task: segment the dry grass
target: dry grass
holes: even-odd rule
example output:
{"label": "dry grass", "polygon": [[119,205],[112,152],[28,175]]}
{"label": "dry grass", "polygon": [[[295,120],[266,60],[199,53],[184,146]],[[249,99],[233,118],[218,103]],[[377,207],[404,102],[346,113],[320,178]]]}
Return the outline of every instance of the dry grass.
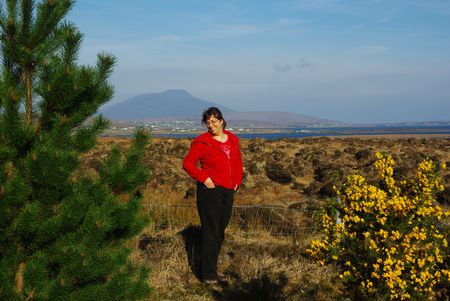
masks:
{"label": "dry grass", "polygon": [[[155,290],[149,300],[338,300],[341,296],[341,288],[331,267],[319,267],[304,256],[304,251],[310,240],[317,231],[316,213],[325,199],[330,196],[328,186],[335,181],[341,181],[345,175],[358,171],[370,180],[376,177],[371,168],[375,151],[383,151],[392,154],[398,163],[397,173],[401,176],[412,171],[421,159],[428,157],[450,166],[450,139],[398,138],[324,138],[309,139],[286,139],[275,141],[256,139],[241,141],[244,163],[244,184],[236,195],[234,212],[219,260],[219,270],[231,280],[228,286],[206,286],[200,283],[196,275],[193,248],[198,241],[199,220],[195,206],[195,196],[185,194],[194,189],[195,183],[181,170],[181,164],[190,144],[190,139],[153,139],[147,150],[144,162],[153,172],[152,178],[143,190],[143,213],[149,217],[150,223],[132,243],[133,247],[132,261],[151,268],[149,283]],[[102,139],[98,148],[86,156],[85,172],[94,173],[99,160],[113,143],[117,142],[126,147],[130,141],[126,139]],[[267,168],[272,163],[292,177],[290,183],[282,184],[269,178]],[[450,178],[449,170],[442,173],[448,186]],[[450,197],[450,191],[442,197],[446,203]],[[142,237],[148,239],[142,244]]]}
{"label": "dry grass", "polygon": [[135,239],[132,258],[136,263],[150,267],[151,271],[149,282],[156,290],[149,300],[313,300],[333,300],[341,294],[339,288],[333,281],[334,272],[329,268],[322,268],[311,262],[302,255],[311,235],[301,235],[304,228],[311,227],[312,221],[308,212],[284,209],[255,207],[242,207],[243,203],[237,203],[230,225],[227,230],[227,236],[219,260],[219,271],[228,277],[230,281],[229,286],[217,286],[209,287],[202,284],[196,275],[195,254],[193,256],[193,246],[199,242],[199,222],[194,199],[185,199],[182,193],[171,191],[168,186],[155,190],[148,186],[144,193],[143,210],[150,218],[150,222],[141,235],[149,240],[139,249],[139,238]]}
{"label": "dry grass", "polygon": [[205,286],[198,279],[193,268],[186,236],[182,234],[183,230],[193,230],[195,234],[195,226],[187,229],[167,229],[154,234],[151,241],[143,251],[136,247],[132,259],[139,264],[151,267],[150,283],[155,289],[155,293],[148,300],[335,300],[341,293],[339,286],[333,280],[336,273],[329,267],[320,267],[302,256],[307,240],[296,242],[289,238],[272,237],[269,233],[261,231],[259,236],[250,238],[243,236],[243,232],[235,232],[230,228],[219,259],[219,272],[227,276],[230,281],[228,286]]}

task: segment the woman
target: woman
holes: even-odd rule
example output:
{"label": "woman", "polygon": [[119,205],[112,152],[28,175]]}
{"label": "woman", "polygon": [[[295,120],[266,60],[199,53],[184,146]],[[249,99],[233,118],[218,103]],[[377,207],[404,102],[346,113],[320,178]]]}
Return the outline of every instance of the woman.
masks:
{"label": "woman", "polygon": [[[183,162],[183,168],[191,177],[197,180],[197,207],[201,224],[201,245],[200,276],[203,282],[210,284],[225,280],[217,275],[217,261],[224,238],[224,234],[232,213],[233,198],[242,181],[242,158],[238,138],[233,134],[225,129],[226,123],[219,109],[214,106],[203,112],[202,123],[206,125],[208,131],[197,137],[192,143],[189,151]],[[197,162],[200,162],[200,167],[197,167]]]}

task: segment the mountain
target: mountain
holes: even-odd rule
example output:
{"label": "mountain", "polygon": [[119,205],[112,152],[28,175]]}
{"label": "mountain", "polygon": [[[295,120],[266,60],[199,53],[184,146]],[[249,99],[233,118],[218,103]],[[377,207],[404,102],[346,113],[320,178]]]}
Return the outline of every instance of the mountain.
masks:
{"label": "mountain", "polygon": [[208,108],[214,106],[219,108],[230,125],[236,127],[276,127],[282,126],[289,127],[313,125],[331,125],[336,124],[335,122],[314,117],[285,112],[260,112],[256,111],[246,112],[237,112],[227,107],[195,97],[183,90],[170,90],[159,93],[152,93],[136,96],[117,104],[101,108],[100,113],[113,120],[120,121],[183,120],[200,121],[202,112]]}
{"label": "mountain", "polygon": [[138,121],[160,119],[184,119],[201,118],[201,113],[208,108],[214,106],[218,107],[224,115],[233,112],[232,109],[207,101],[202,100],[193,96],[184,90],[175,89],[166,91],[159,93],[152,93],[136,96],[117,104],[101,108],[100,113],[113,120],[119,120]]}

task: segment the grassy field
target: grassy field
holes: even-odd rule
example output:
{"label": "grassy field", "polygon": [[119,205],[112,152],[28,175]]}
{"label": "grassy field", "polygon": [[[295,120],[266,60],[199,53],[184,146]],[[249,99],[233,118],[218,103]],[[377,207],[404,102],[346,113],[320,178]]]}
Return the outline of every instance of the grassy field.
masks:
{"label": "grassy field", "polygon": [[[228,277],[231,282],[226,286],[205,286],[198,280],[196,251],[199,235],[199,222],[195,206],[195,184],[181,168],[182,161],[189,148],[190,139],[153,139],[147,148],[145,163],[153,173],[152,177],[143,189],[143,214],[149,217],[149,223],[142,233],[131,242],[133,262],[151,267],[149,282],[155,291],[147,300],[339,300],[342,296],[342,288],[332,267],[319,267],[304,254],[311,239],[319,235],[318,219],[322,204],[329,198],[334,198],[333,185],[339,185],[347,175],[357,172],[363,175],[370,181],[378,181],[372,166],[376,150],[392,154],[398,165],[395,172],[398,179],[410,175],[421,160],[427,157],[450,166],[450,139],[435,137],[353,137],[349,138],[324,138],[268,140],[256,139],[241,141],[244,164],[244,183],[236,195],[234,212],[219,260],[219,271]],[[97,149],[86,156],[84,172],[94,173],[107,149],[116,142],[126,147],[130,144],[128,139],[102,138]],[[450,172],[446,171],[442,174],[445,181],[445,191],[437,197],[441,205],[446,207],[450,202]]]}

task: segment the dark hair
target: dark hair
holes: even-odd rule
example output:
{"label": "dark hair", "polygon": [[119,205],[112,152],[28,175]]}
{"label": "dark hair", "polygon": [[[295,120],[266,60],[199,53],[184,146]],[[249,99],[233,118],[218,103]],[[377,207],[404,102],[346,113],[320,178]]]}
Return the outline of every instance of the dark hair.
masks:
{"label": "dark hair", "polygon": [[219,120],[223,120],[223,124],[222,128],[225,129],[227,124],[225,120],[222,115],[221,111],[216,107],[211,107],[209,108],[203,112],[202,117],[202,124],[206,124],[207,120],[213,116]]}

